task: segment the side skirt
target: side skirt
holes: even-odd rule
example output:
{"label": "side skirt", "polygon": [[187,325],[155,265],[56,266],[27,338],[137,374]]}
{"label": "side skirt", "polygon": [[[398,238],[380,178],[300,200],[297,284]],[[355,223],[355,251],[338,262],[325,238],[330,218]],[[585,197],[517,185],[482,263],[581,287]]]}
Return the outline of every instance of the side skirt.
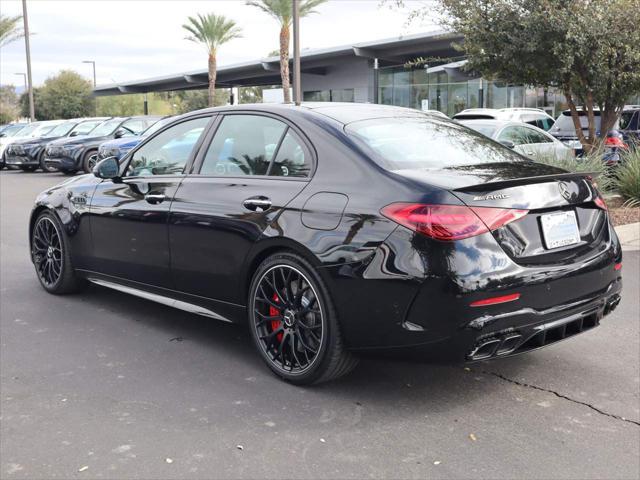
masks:
{"label": "side skirt", "polygon": [[238,305],[186,294],[181,292],[164,289],[101,274],[96,272],[75,270],[81,275],[92,283],[158,303],[199,315],[231,323],[242,323],[246,318],[246,307]]}

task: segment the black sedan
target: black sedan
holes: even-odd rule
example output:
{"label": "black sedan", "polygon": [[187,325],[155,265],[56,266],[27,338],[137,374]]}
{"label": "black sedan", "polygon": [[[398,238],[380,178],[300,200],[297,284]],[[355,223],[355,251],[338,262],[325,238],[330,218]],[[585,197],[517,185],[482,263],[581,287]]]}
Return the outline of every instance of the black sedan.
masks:
{"label": "black sedan", "polygon": [[143,131],[162,117],[158,116],[140,116],[136,117],[120,117],[111,119],[99,125],[85,136],[73,138],[64,138],[48,143],[45,150],[44,163],[48,170],[55,169],[67,174],[72,175],[81,170],[88,174],[97,162],[97,155],[100,144],[112,139],[138,135]]}
{"label": "black sedan", "polygon": [[620,301],[622,252],[604,203],[590,177],[531,162],[499,144],[448,119],[407,109],[369,105],[325,104],[224,107],[199,111],[176,118],[127,154],[120,165],[113,157],[101,161],[90,175],[73,178],[38,195],[30,220],[31,254],[39,280],[46,291],[57,294],[75,292],[89,282],[227,322],[248,323],[258,352],[273,372],[292,383],[307,384],[336,378],[353,368],[359,353],[382,352],[419,359],[474,361],[507,356],[539,348],[596,327]]}
{"label": "black sedan", "polygon": [[5,153],[6,163],[12,166],[17,167],[25,171],[33,171],[40,167],[43,171],[51,172],[56,170],[45,165],[44,156],[46,145],[55,140],[83,136],[88,134],[92,130],[100,124],[109,119],[109,117],[96,117],[94,118],[88,118],[72,119],[55,127],[43,137],[34,137],[21,140],[10,144],[6,149]]}

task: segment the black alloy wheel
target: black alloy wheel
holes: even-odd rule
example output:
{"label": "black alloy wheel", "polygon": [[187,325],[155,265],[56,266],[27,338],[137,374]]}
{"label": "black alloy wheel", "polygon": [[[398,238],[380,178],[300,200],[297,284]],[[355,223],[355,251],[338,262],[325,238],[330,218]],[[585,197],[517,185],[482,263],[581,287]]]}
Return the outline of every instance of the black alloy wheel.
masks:
{"label": "black alloy wheel", "polygon": [[40,280],[46,288],[52,288],[61,279],[64,263],[61,238],[59,231],[51,218],[47,216],[43,216],[38,221],[34,227],[32,245],[34,263]]}
{"label": "black alloy wheel", "polygon": [[70,293],[76,291],[86,283],[77,277],[73,268],[67,239],[63,231],[63,227],[53,213],[43,212],[36,220],[32,229],[31,248],[32,260],[41,284],[48,292],[58,294]]}
{"label": "black alloy wheel", "polygon": [[92,173],[93,169],[98,162],[98,152],[94,150],[95,151],[90,151],[85,154],[83,158],[83,169],[85,173]]}
{"label": "black alloy wheel", "polygon": [[322,280],[307,262],[299,256],[287,253],[272,256],[263,262],[254,276],[249,303],[252,336],[263,358],[274,373],[292,383],[307,384],[329,380],[345,374],[357,364],[357,360],[344,348],[336,319],[335,311]]}

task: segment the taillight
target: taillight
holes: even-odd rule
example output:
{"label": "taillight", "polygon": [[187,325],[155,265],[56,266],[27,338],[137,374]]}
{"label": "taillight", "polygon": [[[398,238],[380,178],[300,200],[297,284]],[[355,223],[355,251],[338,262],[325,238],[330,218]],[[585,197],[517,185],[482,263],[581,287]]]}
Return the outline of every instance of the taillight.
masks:
{"label": "taillight", "polygon": [[601,196],[597,195],[599,196],[595,197],[594,202],[598,208],[599,208],[606,211],[608,208],[604,200]]}
{"label": "taillight", "polygon": [[525,216],[528,210],[494,208],[488,207],[470,207],[458,205],[430,205],[406,203],[394,203],[383,208],[381,212],[384,216],[412,230],[437,240],[447,241],[458,240],[482,234],[496,229]]}
{"label": "taillight", "polygon": [[628,147],[621,137],[617,136],[609,136],[605,139],[604,144],[604,146],[613,148],[614,147],[626,149]]}

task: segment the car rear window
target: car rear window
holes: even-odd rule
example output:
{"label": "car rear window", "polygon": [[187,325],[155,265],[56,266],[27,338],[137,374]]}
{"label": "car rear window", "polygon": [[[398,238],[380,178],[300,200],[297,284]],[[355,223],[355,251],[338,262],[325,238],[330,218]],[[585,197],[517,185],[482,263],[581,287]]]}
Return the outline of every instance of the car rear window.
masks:
{"label": "car rear window", "polygon": [[[573,131],[575,130],[572,118],[570,112],[566,111],[559,116],[554,125],[554,131],[562,130],[565,131]],[[588,118],[586,112],[580,110],[579,114],[580,122],[583,129],[588,129]],[[599,111],[594,111],[595,120],[596,124],[596,130],[600,129],[601,120]]]}
{"label": "car rear window", "polygon": [[373,160],[384,168],[391,171],[407,169],[438,169],[456,166],[503,162],[522,162],[527,160],[518,154],[478,133],[454,122],[444,119],[419,117],[415,118],[383,118],[354,122],[346,127],[346,133],[359,142],[370,153]]}

